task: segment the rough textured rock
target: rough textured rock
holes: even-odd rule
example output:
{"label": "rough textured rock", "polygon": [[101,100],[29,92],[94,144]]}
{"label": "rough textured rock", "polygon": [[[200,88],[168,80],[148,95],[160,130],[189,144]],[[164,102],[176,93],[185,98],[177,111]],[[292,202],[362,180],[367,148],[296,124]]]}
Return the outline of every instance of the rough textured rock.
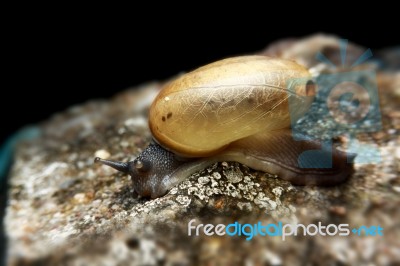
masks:
{"label": "rough textured rock", "polygon": [[[42,136],[36,140],[20,143],[10,179],[9,198],[5,219],[5,225],[8,241],[8,260],[11,265],[132,265],[302,265],[306,263],[320,265],[345,265],[368,264],[385,265],[400,263],[400,133],[400,71],[382,71],[374,64],[365,64],[364,67],[378,71],[382,120],[382,131],[360,134],[360,142],[375,145],[381,152],[382,162],[378,164],[355,164],[355,172],[349,181],[341,185],[328,188],[294,186],[278,177],[256,171],[234,162],[218,163],[193,175],[170,191],[166,196],[153,200],[136,198],[132,189],[130,177],[105,166],[92,164],[95,156],[123,161],[134,158],[151,140],[146,117],[149,104],[160,88],[161,83],[150,83],[134,90],[129,90],[108,101],[97,101],[74,107],[54,117],[41,126]],[[196,223],[228,224],[237,221],[241,223],[273,223],[336,224],[347,223],[352,228],[362,225],[378,225],[384,228],[384,236],[358,236],[352,233],[348,236],[291,236],[283,242],[280,237],[256,236],[248,242],[245,236],[188,236],[188,222],[196,218]],[[296,59],[311,67],[321,66],[314,59],[316,51],[329,51],[328,55],[333,62],[338,56],[338,40],[333,37],[318,36],[302,40],[279,42],[262,52]],[[349,54],[356,58],[364,48],[352,45]],[[332,125],[319,120],[317,133]],[[336,145],[346,144],[346,136],[336,139]],[[300,121],[299,125],[306,128],[307,123]],[[313,107],[318,113],[318,101]],[[338,70],[328,69],[330,73]]]}

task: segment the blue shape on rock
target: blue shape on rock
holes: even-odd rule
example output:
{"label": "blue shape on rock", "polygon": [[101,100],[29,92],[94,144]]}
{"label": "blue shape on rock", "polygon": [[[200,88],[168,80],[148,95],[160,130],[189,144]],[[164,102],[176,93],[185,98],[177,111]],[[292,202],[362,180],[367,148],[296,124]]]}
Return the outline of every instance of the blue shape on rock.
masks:
{"label": "blue shape on rock", "polygon": [[22,140],[27,140],[36,138],[40,136],[40,129],[36,126],[28,126],[21,129],[7,139],[0,147],[0,180],[4,179],[7,174],[13,158],[16,144]]}

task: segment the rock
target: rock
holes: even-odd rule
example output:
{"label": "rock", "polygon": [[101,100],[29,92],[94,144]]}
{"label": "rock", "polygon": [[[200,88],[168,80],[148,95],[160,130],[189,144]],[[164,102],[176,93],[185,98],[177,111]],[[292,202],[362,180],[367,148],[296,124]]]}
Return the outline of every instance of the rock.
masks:
{"label": "rock", "polygon": [[[400,261],[400,211],[398,158],[400,139],[396,131],[399,122],[396,109],[400,102],[398,95],[399,75],[393,72],[378,72],[381,105],[382,129],[378,136],[368,132],[359,137],[361,143],[377,145],[381,153],[382,164],[355,164],[355,172],[349,181],[335,187],[304,187],[294,186],[276,176],[255,171],[235,162],[217,163],[191,176],[163,197],[152,200],[136,198],[129,177],[108,167],[93,164],[93,158],[98,155],[120,161],[132,159],[145,148],[152,138],[146,124],[146,114],[150,103],[160,89],[161,83],[150,83],[134,90],[128,90],[107,101],[92,102],[75,107],[54,117],[41,126],[42,136],[37,139],[20,143],[9,182],[9,199],[4,221],[8,242],[7,252],[9,265],[97,265],[101,264],[120,265],[233,265],[237,264],[260,265],[340,264],[353,265],[366,263],[375,264],[394,264]],[[256,235],[249,240],[244,236],[208,236],[201,229],[198,236],[188,235],[188,224],[194,218],[195,225],[206,224],[257,224],[259,220],[263,225],[283,223],[320,224],[349,224],[349,229],[357,229],[360,225],[383,227],[383,236],[359,236],[351,231],[349,236],[287,236],[284,242],[280,237]],[[317,36],[302,40],[292,40],[276,47],[273,52],[298,57],[312,67],[315,63],[315,50],[309,50],[305,44],[311,43],[335,58],[338,40],[334,37]],[[312,129],[319,132],[328,125],[318,120]],[[364,48],[354,46],[349,53],[354,57]],[[272,53],[270,48],[264,53]]]}

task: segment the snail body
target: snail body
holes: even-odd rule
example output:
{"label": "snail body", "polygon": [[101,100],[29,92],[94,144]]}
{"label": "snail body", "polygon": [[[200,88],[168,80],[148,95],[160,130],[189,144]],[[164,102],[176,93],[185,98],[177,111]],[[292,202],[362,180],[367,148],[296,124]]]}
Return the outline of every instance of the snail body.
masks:
{"label": "snail body", "polygon": [[[221,161],[237,161],[255,169],[279,175],[279,177],[300,185],[310,184],[329,185],[343,181],[351,172],[352,166],[347,163],[347,154],[334,149],[327,151],[322,150],[320,144],[315,141],[297,141],[293,139],[290,128],[290,123],[305,113],[312,103],[314,94],[309,85],[311,81],[310,74],[305,68],[292,61],[262,56],[244,56],[225,59],[205,66],[184,75],[166,85],[152,103],[149,114],[149,126],[155,141],[151,144],[133,161],[126,163],[113,162],[96,158],[96,160],[131,175],[135,191],[142,196],[159,197],[165,194],[171,187],[184,180],[191,174],[213,163]],[[314,160],[332,159],[332,168],[303,168],[298,165],[298,158],[305,150],[320,150],[320,156]]]}

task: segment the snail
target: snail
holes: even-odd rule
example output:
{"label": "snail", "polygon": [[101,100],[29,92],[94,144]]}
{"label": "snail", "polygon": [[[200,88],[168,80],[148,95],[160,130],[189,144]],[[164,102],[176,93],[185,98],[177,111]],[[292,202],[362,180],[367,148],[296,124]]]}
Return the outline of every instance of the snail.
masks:
{"label": "snail", "polygon": [[[199,68],[181,76],[164,86],[151,105],[149,113],[149,125],[154,141],[132,162],[116,162],[96,158],[95,161],[112,167],[120,171],[131,175],[135,192],[141,196],[155,198],[165,195],[170,188],[184,180],[193,173],[202,169],[215,162],[228,161],[236,161],[254,169],[274,174],[297,185],[333,185],[344,181],[352,171],[352,157],[345,153],[336,149],[324,150],[319,142],[310,140],[297,141],[293,138],[290,128],[291,119],[297,119],[305,113],[312,103],[314,94],[311,76],[307,69],[293,61],[263,56],[239,56],[218,61]],[[332,161],[332,168],[304,168],[299,166],[298,157],[307,150],[319,150],[319,156],[309,159],[317,161],[327,159]],[[289,97],[291,110],[296,110],[295,114],[289,114]],[[295,82],[303,79],[309,82]]]}

